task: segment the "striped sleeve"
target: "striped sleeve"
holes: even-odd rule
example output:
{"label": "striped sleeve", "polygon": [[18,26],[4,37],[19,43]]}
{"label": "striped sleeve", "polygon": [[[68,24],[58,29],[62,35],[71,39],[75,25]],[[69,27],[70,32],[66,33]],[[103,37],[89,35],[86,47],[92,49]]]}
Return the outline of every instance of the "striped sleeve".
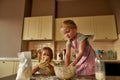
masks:
{"label": "striped sleeve", "polygon": [[71,43],[69,39],[66,43],[66,46],[71,46]]}
{"label": "striped sleeve", "polygon": [[78,33],[78,42],[80,43],[87,38],[89,38],[87,36],[80,33],[79,35]]}

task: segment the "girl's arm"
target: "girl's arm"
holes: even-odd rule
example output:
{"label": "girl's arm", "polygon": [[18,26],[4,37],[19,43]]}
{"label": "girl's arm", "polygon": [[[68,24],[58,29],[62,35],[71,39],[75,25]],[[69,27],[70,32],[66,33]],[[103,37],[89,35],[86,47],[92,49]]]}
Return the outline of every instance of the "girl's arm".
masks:
{"label": "girl's arm", "polygon": [[78,61],[82,58],[84,51],[86,47],[86,39],[82,41],[79,45],[79,52],[77,57],[76,55],[76,59],[72,62],[72,65],[76,65]]}
{"label": "girl's arm", "polygon": [[66,50],[65,59],[65,66],[68,66],[70,63],[70,59],[71,51],[71,47],[70,46],[66,46]]}

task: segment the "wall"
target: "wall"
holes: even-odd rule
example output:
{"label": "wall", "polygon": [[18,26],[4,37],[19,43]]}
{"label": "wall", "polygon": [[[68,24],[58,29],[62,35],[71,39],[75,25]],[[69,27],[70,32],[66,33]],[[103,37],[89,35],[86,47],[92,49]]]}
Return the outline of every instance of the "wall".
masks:
{"label": "wall", "polygon": [[113,14],[112,7],[111,9],[110,1],[108,0],[57,0],[56,3],[56,8],[57,6],[56,13],[57,16],[55,16],[59,18],[62,17],[77,16],[87,16],[96,15],[100,15]]}
{"label": "wall", "polygon": [[[24,15],[23,15],[24,17],[30,17],[31,15],[32,0],[25,0],[25,8],[24,8]],[[29,46],[28,45],[29,45],[29,42],[28,41],[22,40],[22,42],[21,42],[21,51],[27,51]],[[22,37],[23,37],[23,30],[22,30]],[[24,24],[24,23],[23,23]],[[23,26],[24,27],[24,26]],[[24,29],[24,28],[23,28]]]}
{"label": "wall", "polygon": [[47,16],[45,15],[49,16],[47,15],[53,15],[54,17],[55,13],[55,0],[32,0],[32,9],[31,16]]}
{"label": "wall", "polygon": [[0,57],[14,57],[18,56],[16,54],[20,51],[21,45],[21,40],[22,30],[23,22],[24,8],[25,0],[0,0],[0,38],[1,36],[0,41]]}

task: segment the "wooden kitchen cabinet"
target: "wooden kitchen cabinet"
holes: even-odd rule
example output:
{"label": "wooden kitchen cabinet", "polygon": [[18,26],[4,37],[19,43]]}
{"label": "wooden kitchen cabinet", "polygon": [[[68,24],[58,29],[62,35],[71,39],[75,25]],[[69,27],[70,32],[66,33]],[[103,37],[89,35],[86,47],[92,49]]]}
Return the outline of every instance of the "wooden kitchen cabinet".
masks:
{"label": "wooden kitchen cabinet", "polygon": [[[19,66],[19,61],[15,61],[9,60],[10,61],[6,60],[2,60],[1,62],[0,60],[0,78],[3,77],[8,76],[14,74],[16,74],[18,70]],[[38,60],[32,60],[32,67],[36,65],[37,63],[38,65]]]}
{"label": "wooden kitchen cabinet", "polygon": [[14,70],[14,62],[10,61],[0,61],[0,77],[4,77],[10,75],[12,75]]}
{"label": "wooden kitchen cabinet", "polygon": [[16,74],[18,70],[19,66],[19,61],[14,61],[14,65],[13,74]]}
{"label": "wooden kitchen cabinet", "polygon": [[[13,74],[16,74],[18,70],[19,66],[19,61],[14,61],[14,62]],[[38,60],[32,60],[32,67],[38,64]]]}
{"label": "wooden kitchen cabinet", "polygon": [[42,16],[38,17],[26,17],[24,20],[24,25],[23,36],[23,40],[52,40],[53,38],[53,17],[51,16]]}
{"label": "wooden kitchen cabinet", "polygon": [[82,33],[86,35],[93,35],[94,34],[93,21],[93,17],[89,16],[91,17],[73,17],[73,21],[76,23],[78,32]]}
{"label": "wooden kitchen cabinet", "polygon": [[114,15],[107,15],[105,16],[94,16],[93,19],[94,33],[94,38],[95,42],[97,40],[116,40],[117,39],[117,35],[116,26],[115,19]]}
{"label": "wooden kitchen cabinet", "polygon": [[[13,70],[12,74],[16,74],[18,70],[19,66],[19,61],[12,61],[14,66],[13,65]],[[38,64],[38,60],[32,60],[32,67]]]}
{"label": "wooden kitchen cabinet", "polygon": [[27,17],[29,18],[25,18],[24,21],[24,29],[23,36],[23,40],[37,40],[38,38],[39,26],[38,27],[40,18],[38,17],[31,17],[33,18]]}

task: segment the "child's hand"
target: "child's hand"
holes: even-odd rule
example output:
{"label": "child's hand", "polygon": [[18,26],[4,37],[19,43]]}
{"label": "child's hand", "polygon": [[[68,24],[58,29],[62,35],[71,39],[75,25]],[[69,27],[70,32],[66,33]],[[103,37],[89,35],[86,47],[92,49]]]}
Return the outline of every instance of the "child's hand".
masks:
{"label": "child's hand", "polygon": [[49,57],[47,56],[43,56],[40,62],[41,63],[49,62]]}
{"label": "child's hand", "polygon": [[44,68],[49,65],[49,57],[47,56],[43,56],[40,62],[39,66],[40,68]]}

